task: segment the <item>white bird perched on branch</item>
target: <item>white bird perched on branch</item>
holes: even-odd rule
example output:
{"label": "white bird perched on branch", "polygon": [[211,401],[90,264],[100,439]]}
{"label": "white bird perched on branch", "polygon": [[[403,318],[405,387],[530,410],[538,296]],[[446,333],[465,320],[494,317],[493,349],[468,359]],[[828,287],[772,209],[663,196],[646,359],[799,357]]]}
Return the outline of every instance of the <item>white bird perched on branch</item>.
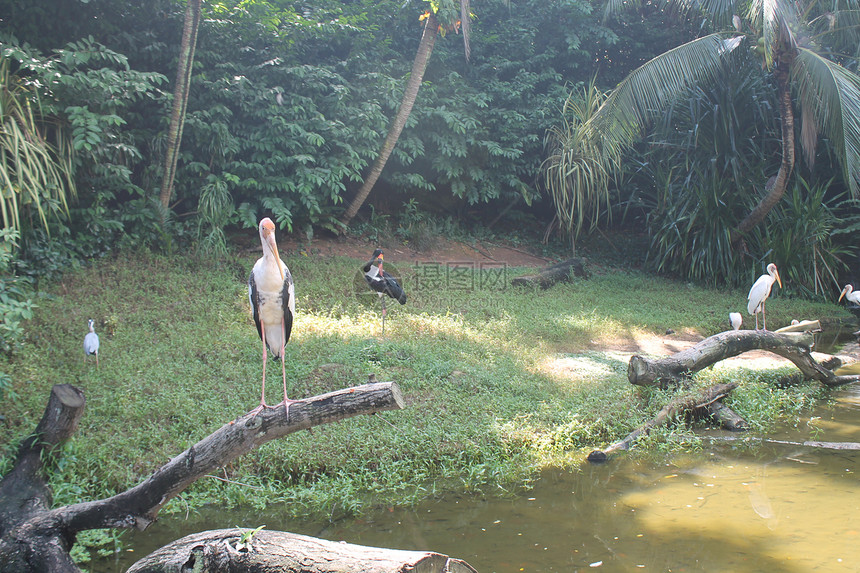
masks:
{"label": "white bird perched on branch", "polygon": [[763,324],[762,328],[767,331],[766,324],[765,303],[770,294],[774,282],[776,282],[782,287],[781,280],[775,264],[771,263],[767,265],[767,274],[761,275],[756,281],[749,292],[748,299],[748,310],[749,314],[754,315],[756,320],[756,330],[758,330],[758,313],[761,312],[763,317]]}
{"label": "white bird perched on branch", "polygon": [[841,293],[839,297],[838,302],[842,300],[843,297],[849,301],[854,303],[860,305],[860,291],[854,291],[852,284],[846,284]]}
{"label": "white bird perched on branch", "polygon": [[99,362],[98,354],[100,343],[99,338],[94,329],[94,325],[95,323],[93,319],[88,319],[88,327],[89,331],[85,336],[83,344],[85,352],[85,356],[95,355],[98,368]]}
{"label": "white bird perched on branch", "polygon": [[263,369],[261,401],[255,412],[267,407],[265,400],[265,389],[267,349],[271,351],[274,357],[281,359],[282,368],[285,410],[289,413],[289,404],[297,401],[288,399],[287,395],[285,365],[285,346],[290,337],[295,313],[295,297],[293,280],[289,269],[279,256],[275,239],[275,225],[269,217],[260,220],[259,233],[264,254],[255,264],[248,279],[249,299],[256,327],[263,344]]}

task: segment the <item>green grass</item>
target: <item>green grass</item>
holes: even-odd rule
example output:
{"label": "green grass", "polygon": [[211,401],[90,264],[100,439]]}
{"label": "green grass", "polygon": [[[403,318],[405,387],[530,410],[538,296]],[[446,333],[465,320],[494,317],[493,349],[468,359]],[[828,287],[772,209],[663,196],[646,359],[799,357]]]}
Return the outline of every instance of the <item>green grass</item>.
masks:
{"label": "green grass", "polygon": [[[354,281],[359,262],[348,258],[319,258],[296,254],[284,257],[296,281],[297,314],[286,362],[291,397],[305,397],[364,383],[369,375],[400,384],[408,406],[404,410],[348,420],[269,443],[219,471],[216,478],[203,478],[165,509],[179,511],[209,502],[263,506],[284,501],[295,514],[359,513],[370,504],[404,504],[442,491],[515,491],[527,486],[542,466],[579,464],[587,452],[618,439],[662,407],[664,396],[643,391],[627,383],[625,357],[601,349],[667,330],[705,336],[724,330],[729,311],[744,308],[746,292],[708,290],[637,273],[595,267],[593,277],[541,291],[513,289],[508,281],[525,269],[506,269],[503,282],[471,290],[453,284],[422,288],[422,269],[400,264],[410,301],[405,306],[391,304],[383,338],[376,299],[356,296]],[[104,497],[134,485],[172,457],[222,425],[258,405],[262,348],[249,314],[245,282],[253,257],[216,262],[192,258],[168,258],[145,253],[124,253],[67,276],[39,301],[35,318],[27,324],[26,350],[0,364],[13,381],[4,404],[0,441],[6,454],[0,470],[8,470],[15,444],[38,423],[53,383],[72,383],[84,390],[88,402],[81,425],[52,476],[56,504]],[[797,403],[808,405],[812,391],[775,390],[768,379],[749,374],[749,385],[734,398],[736,407],[762,432],[780,416],[797,415]],[[768,305],[770,325],[787,324],[791,318],[845,319],[850,315],[838,306],[780,298],[778,291]],[[83,358],[82,342],[89,317],[95,318],[101,341],[101,368]],[[280,401],[279,366],[270,363],[269,403]]]}

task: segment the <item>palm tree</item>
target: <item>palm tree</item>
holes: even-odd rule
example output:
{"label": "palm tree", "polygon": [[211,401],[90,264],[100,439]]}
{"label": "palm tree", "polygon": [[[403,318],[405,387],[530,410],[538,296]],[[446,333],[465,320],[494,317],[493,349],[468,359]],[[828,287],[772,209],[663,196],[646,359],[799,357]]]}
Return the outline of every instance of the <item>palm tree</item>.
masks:
{"label": "palm tree", "polygon": [[159,198],[160,203],[163,208],[162,213],[166,213],[172,193],[186,112],[196,44],[201,14],[201,8],[202,0],[188,0],[187,3],[180,49],[180,53],[177,69],[176,84],[174,88],[173,101],[169,127],[162,185]]}
{"label": "palm tree", "polygon": [[[381,174],[406,124],[416,99],[439,31],[462,30],[464,40],[465,58],[469,61],[470,51],[469,37],[470,27],[470,0],[430,0],[430,10],[421,18],[426,18],[425,26],[397,114],[392,122],[379,154],[361,187],[340,220],[343,227],[347,227],[365,201]],[[459,11],[454,9],[459,5]]]}
{"label": "palm tree", "polygon": [[[844,179],[854,197],[860,196],[860,77],[841,64],[842,60],[856,62],[856,47],[860,34],[859,0],[840,0],[826,7],[815,0],[807,4],[792,0],[706,0],[696,4],[719,26],[724,24],[730,31],[713,33],[684,44],[658,56],[635,70],[617,86],[591,119],[592,136],[600,139],[602,144],[624,149],[638,139],[644,129],[663,112],[667,104],[695,85],[716,80],[725,60],[747,43],[759,55],[762,71],[772,75],[777,88],[781,134],[781,160],[779,170],[767,182],[765,195],[731,234],[735,243],[762,221],[783,196],[795,163],[795,107],[801,117],[800,143],[806,159],[811,163],[819,134],[829,139],[842,167]],[[666,0],[673,8],[689,9],[689,0]],[[853,47],[854,53],[840,58],[836,50],[840,45]],[[606,13],[612,13],[622,5],[621,0],[610,0]]]}

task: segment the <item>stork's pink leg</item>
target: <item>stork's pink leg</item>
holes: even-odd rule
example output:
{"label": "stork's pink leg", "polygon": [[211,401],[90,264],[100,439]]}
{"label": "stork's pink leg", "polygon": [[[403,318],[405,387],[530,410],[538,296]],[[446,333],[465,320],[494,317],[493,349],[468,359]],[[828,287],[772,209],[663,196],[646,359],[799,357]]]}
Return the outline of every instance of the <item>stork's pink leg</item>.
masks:
{"label": "stork's pink leg", "polygon": [[763,320],[763,330],[765,331],[767,330],[766,325],[765,303],[765,301],[763,301],[761,306],[762,310]]}
{"label": "stork's pink leg", "polygon": [[282,343],[281,352],[282,371],[283,381],[284,396],[285,412],[288,417],[289,415],[289,404],[297,402],[299,400],[289,400],[287,394],[287,390],[285,368],[285,348],[286,340],[285,323],[283,319],[281,325],[282,331],[282,339],[284,342]]}
{"label": "stork's pink leg", "polygon": [[263,409],[267,407],[265,400],[265,380],[266,374],[267,352],[267,348],[265,340],[265,327],[261,324],[261,335],[263,347],[263,366],[262,389],[260,405],[250,412],[251,414],[255,414]]}

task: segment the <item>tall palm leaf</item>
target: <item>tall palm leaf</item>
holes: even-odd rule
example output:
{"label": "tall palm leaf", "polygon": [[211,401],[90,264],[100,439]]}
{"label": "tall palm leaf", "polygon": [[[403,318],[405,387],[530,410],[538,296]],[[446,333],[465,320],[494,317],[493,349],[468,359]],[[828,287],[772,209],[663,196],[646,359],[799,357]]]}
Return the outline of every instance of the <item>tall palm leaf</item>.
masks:
{"label": "tall palm leaf", "polygon": [[807,130],[805,122],[800,143],[804,149],[814,150],[818,131],[827,136],[836,150],[844,173],[844,177],[853,196],[860,196],[860,77],[841,66],[807,49],[801,48],[791,71],[792,81],[802,108],[809,111],[809,115],[804,117],[804,122],[811,121],[815,130]]}
{"label": "tall palm leaf", "polygon": [[713,81],[724,62],[724,58],[741,43],[742,36],[726,38],[719,34],[712,34],[684,44],[656,57],[635,70],[616,87],[589,122],[593,131],[592,136],[603,139],[606,145],[616,147],[619,151],[627,147],[640,137],[643,129],[660,116],[668,104],[691,87],[705,81]]}

